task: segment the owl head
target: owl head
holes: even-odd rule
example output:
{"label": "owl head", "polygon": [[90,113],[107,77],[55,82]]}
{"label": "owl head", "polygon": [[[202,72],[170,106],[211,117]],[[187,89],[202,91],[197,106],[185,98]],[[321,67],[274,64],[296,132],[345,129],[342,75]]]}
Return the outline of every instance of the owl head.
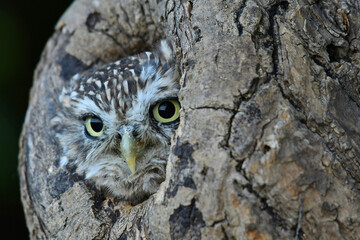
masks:
{"label": "owl head", "polygon": [[161,41],[158,47],[152,52],[146,52],[119,60],[99,68],[95,70],[75,75],[70,82],[63,90],[59,98],[60,111],[52,121],[57,137],[62,148],[62,156],[60,160],[60,166],[70,166],[89,180],[115,197],[135,203],[143,200],[156,191],[165,177],[165,168],[170,149],[170,139],[179,122],[179,115],[180,105],[177,99],[179,89],[178,76],[174,66],[172,47],[165,41]]}

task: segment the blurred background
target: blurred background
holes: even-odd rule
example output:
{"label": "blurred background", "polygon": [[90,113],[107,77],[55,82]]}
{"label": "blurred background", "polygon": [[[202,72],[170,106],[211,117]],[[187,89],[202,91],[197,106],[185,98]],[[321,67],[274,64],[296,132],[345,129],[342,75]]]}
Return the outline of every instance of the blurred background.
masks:
{"label": "blurred background", "polygon": [[18,142],[27,107],[29,92],[33,79],[33,72],[39,60],[42,51],[48,38],[52,35],[54,27],[57,21],[72,1],[68,0],[57,1],[41,0],[25,1],[27,0],[18,0],[6,1],[0,1],[0,124],[2,133],[0,139],[0,208],[2,236],[5,237],[7,233],[11,234],[11,239],[28,239],[28,232],[26,225],[20,198],[17,168]]}

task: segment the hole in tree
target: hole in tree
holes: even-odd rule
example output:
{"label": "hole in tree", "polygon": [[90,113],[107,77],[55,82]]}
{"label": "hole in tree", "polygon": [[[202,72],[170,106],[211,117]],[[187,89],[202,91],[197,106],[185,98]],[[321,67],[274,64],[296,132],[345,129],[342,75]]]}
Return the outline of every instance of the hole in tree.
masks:
{"label": "hole in tree", "polygon": [[280,8],[284,11],[288,10],[289,2],[287,1],[283,1],[281,2],[280,3]]}
{"label": "hole in tree", "polygon": [[271,148],[271,147],[267,145],[264,145],[263,150],[264,155],[265,154],[272,149]]}
{"label": "hole in tree", "polygon": [[331,63],[332,62],[338,62],[342,59],[344,59],[346,60],[348,52],[348,48],[345,46],[336,46],[333,44],[329,44],[328,46],[327,44],[326,50],[328,54]]}

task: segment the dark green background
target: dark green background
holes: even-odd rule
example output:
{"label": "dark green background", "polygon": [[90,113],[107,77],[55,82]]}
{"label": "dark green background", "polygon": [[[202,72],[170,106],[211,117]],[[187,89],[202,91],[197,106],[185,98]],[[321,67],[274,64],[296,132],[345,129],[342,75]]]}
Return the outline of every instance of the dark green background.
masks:
{"label": "dark green background", "polygon": [[24,0],[18,1],[15,0],[9,1],[4,0],[0,2],[0,125],[1,129],[0,146],[0,196],[2,237],[11,236],[11,239],[28,239],[28,232],[26,228],[24,215],[20,200],[19,185],[17,170],[18,141],[26,111],[28,102],[29,91],[32,83],[33,73],[42,51],[48,38],[52,35],[55,24],[62,14],[72,1],[68,0],[57,1],[41,0],[36,0],[28,1]]}

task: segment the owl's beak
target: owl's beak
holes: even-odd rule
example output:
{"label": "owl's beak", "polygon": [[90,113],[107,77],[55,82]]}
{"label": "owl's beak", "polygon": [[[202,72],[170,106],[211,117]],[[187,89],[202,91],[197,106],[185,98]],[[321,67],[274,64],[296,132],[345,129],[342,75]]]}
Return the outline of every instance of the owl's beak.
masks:
{"label": "owl's beak", "polygon": [[135,173],[136,165],[137,142],[132,133],[132,128],[128,127],[124,127],[126,128],[122,129],[122,133],[121,135],[122,139],[120,145],[120,149],[129,167],[129,168],[133,174]]}

